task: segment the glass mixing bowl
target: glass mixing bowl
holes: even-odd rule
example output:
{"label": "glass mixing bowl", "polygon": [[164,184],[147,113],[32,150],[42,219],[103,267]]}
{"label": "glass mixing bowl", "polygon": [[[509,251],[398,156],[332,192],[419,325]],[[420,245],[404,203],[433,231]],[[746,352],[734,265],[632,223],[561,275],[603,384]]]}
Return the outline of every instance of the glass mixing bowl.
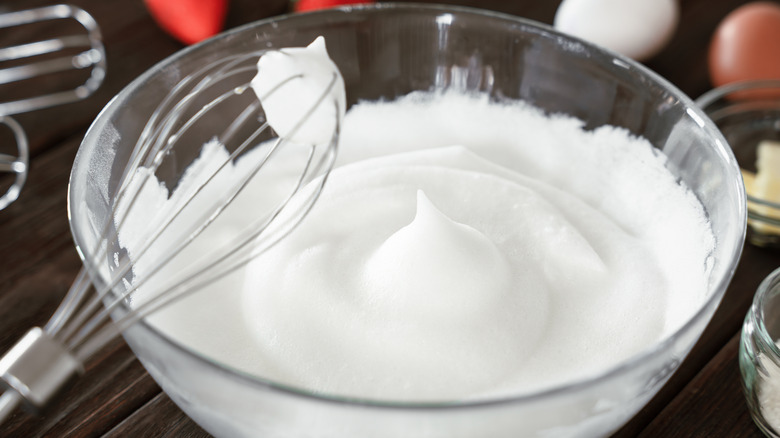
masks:
{"label": "glass mixing bowl", "polygon": [[[483,91],[498,99],[524,99],[550,113],[566,113],[584,120],[588,129],[611,123],[644,137],[668,156],[668,169],[691,189],[706,209],[717,243],[709,262],[713,267],[707,294],[698,310],[675,332],[626,361],[589,378],[526,395],[481,401],[440,404],[410,404],[342,398],[289,387],[242,373],[180,345],[143,321],[125,332],[125,338],[146,368],[173,400],[204,429],[217,436],[448,437],[460,436],[531,437],[603,436],[617,429],[638,411],[671,376],[710,320],[733,274],[743,244],[746,219],[744,191],[736,162],[722,135],[689,98],[660,77],[633,61],[557,32],[546,26],[512,16],[463,8],[413,5],[378,5],[272,18],[231,31],[167,58],[129,85],[103,110],[87,134],[75,160],[69,191],[69,211],[73,235],[80,252],[94,244],[110,215],[111,197],[131,150],[151,112],[170,87],[189,72],[225,55],[267,48],[306,45],[318,35],[325,35],[331,56],[342,71],[350,105],[358,100],[389,99],[417,90],[452,88]],[[103,269],[91,269],[93,280],[101,284]]]}

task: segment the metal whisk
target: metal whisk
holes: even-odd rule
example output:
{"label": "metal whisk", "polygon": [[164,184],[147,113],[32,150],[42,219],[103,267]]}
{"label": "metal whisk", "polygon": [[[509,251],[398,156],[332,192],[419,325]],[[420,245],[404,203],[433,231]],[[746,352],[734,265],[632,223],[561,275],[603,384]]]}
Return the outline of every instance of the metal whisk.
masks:
{"label": "metal whisk", "polygon": [[[115,242],[131,208],[137,202],[139,191],[133,187],[142,187],[150,175],[157,172],[175,151],[178,144],[185,141],[193,126],[202,123],[228,101],[238,99],[243,110],[218,138],[222,144],[235,146],[230,155],[204,182],[191,189],[190,194],[159,227],[153,230],[134,254],[135,259],[141,258],[198,194],[208,186],[219,172],[250,148],[263,148],[260,158],[245,176],[217,196],[222,201],[200,213],[205,219],[185,231],[183,240],[171,245],[156,269],[161,269],[203,232],[285,145],[292,144],[289,138],[305,125],[316,109],[326,105],[334,105],[335,120],[333,133],[327,144],[293,145],[307,152],[302,172],[296,175],[282,201],[243,230],[239,230],[226,242],[196,264],[193,275],[176,281],[143,303],[131,306],[124,305],[153,273],[128,283],[126,279],[132,268],[130,257],[120,256],[108,279],[100,278],[93,287],[86,269],[82,269],[60,306],[44,327],[30,330],[0,361],[0,376],[7,389],[0,399],[0,424],[20,403],[34,410],[40,409],[70,380],[83,372],[83,363],[124,329],[153,312],[217,280],[241,267],[288,234],[308,213],[320,194],[336,157],[341,114],[339,102],[331,97],[332,89],[344,86],[337,72],[311,108],[301,108],[300,118],[286,137],[277,136],[266,120],[261,103],[282,87],[305,77],[306,73],[289,77],[269,88],[268,94],[243,107],[249,82],[237,87],[223,86],[256,71],[255,61],[267,50],[223,58],[182,79],[160,103],[145,126],[124,170],[111,204],[113,220],[104,227],[96,248],[82,257],[85,266],[93,273],[114,250],[109,242]],[[137,172],[140,167],[149,172]]]}
{"label": "metal whisk", "polygon": [[[12,131],[18,152],[16,157],[0,153],[0,172],[14,173],[14,181],[5,193],[0,196],[0,210],[16,200],[27,177],[29,152],[27,138],[22,126],[9,116],[78,101],[87,98],[102,84],[106,71],[106,55],[98,25],[92,16],[82,9],[71,5],[61,4],[0,14],[0,32],[17,31],[26,26],[37,35],[40,26],[53,21],[70,21],[80,25],[80,32],[0,48],[0,85],[6,88],[0,88],[0,124],[4,124]],[[77,83],[72,82],[32,95],[15,96],[8,92],[10,85],[44,76],[60,74],[80,70],[86,72],[85,77]]]}

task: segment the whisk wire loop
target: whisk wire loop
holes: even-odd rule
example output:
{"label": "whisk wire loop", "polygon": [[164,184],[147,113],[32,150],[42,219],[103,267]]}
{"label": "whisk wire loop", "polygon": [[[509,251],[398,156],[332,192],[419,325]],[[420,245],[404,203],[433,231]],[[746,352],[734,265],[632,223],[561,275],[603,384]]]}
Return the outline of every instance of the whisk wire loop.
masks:
{"label": "whisk wire loop", "polygon": [[[143,187],[151,175],[157,171],[167,153],[176,143],[170,139],[179,137],[207,112],[239,91],[238,87],[217,97],[202,108],[180,128],[176,134],[169,134],[186,110],[196,97],[216,81],[228,78],[236,72],[225,73],[225,60],[219,60],[186,77],[175,86],[158,106],[145,126],[126,167],[123,172],[114,204],[114,215],[123,202],[127,202],[126,213],[131,210],[139,195],[139,191],[134,192],[129,200],[125,198],[131,181],[136,176],[135,171],[147,157],[145,166],[149,171],[141,175],[138,187]],[[96,293],[93,297],[69,322],[67,328],[63,325],[57,326],[57,331],[50,333],[65,342],[99,309],[105,297],[121,280],[129,271],[131,266],[128,260],[116,270],[113,279]],[[117,230],[123,226],[127,216],[115,217],[116,223],[112,229],[112,222],[107,222],[102,231],[96,247],[84,257],[84,263],[92,269],[97,269],[100,259],[105,257],[107,248],[98,244],[117,237]],[[188,91],[186,87],[201,75],[214,69],[216,65],[222,67],[216,70],[221,74],[209,74]],[[91,285],[74,284],[71,290],[75,294],[85,294]],[[235,65],[235,61],[248,59],[248,55],[241,55],[227,61],[227,65]],[[220,166],[220,170],[242,151],[237,150]],[[169,221],[165,229],[181,211],[181,208]],[[248,140],[238,149],[245,149],[249,144]],[[200,192],[205,182],[190,199]],[[239,72],[246,73],[249,69],[243,68]],[[188,93],[184,97],[179,95],[184,92]],[[159,229],[157,236],[165,230]],[[91,330],[96,322],[88,326]],[[173,108],[166,112],[171,104]]]}
{"label": "whisk wire loop", "polygon": [[[104,326],[101,333],[90,339],[77,352],[77,357],[88,357],[116,335],[145,317],[219,280],[243,267],[289,234],[309,212],[322,192],[327,176],[327,172],[320,180],[312,192],[303,203],[296,219],[285,223],[286,227],[276,233],[267,241],[257,242],[266,227],[271,224],[288,205],[290,201],[301,187],[304,178],[300,179],[295,191],[267,218],[246,228],[244,233],[239,233],[235,242],[222,247],[231,250],[210,258],[209,266],[204,266],[191,276],[172,286],[166,286],[164,293],[154,294],[153,298],[117,319],[113,324]],[[329,150],[316,167],[309,166],[315,147],[311,147],[307,169],[320,168],[332,168],[336,156],[335,148]],[[251,253],[234,260],[230,258],[253,241],[257,248]],[[116,304],[124,301],[120,299]]]}
{"label": "whisk wire loop", "polygon": [[[238,233],[233,241],[223,245],[213,253],[195,262],[192,276],[170,287],[164,287],[160,293],[154,294],[155,298],[166,295],[174,295],[168,291],[187,285],[186,291],[193,292],[225,275],[217,267],[231,255],[237,253],[263,233],[287,206],[291,200],[311,177],[310,169],[321,170],[323,161],[327,161],[328,172],[335,161],[335,154],[326,154],[317,166],[312,166],[316,145],[310,145],[305,167],[287,197],[267,217],[253,223],[243,232]],[[171,260],[188,246],[213,223],[246,187],[286,140],[282,138],[278,138],[253,168],[234,189],[229,192],[220,204],[204,214],[196,227],[180,242],[167,252],[166,256],[154,263],[154,268],[103,308],[100,313],[84,326],[79,333],[68,345],[72,349],[81,343],[102,321],[107,320],[112,310],[135,292],[148,280],[169,264]],[[217,174],[253,141],[268,125],[264,124],[245,141],[202,183],[189,195],[185,201],[151,236],[142,246],[136,257],[143,257],[151,246],[206,186],[210,184]],[[318,99],[298,121],[291,131],[292,136],[323,102],[337,82],[335,76]],[[118,284],[130,268],[130,259],[125,259],[124,265],[108,284],[99,291],[98,296],[104,296]],[[192,281],[205,274],[214,272],[212,279],[197,286],[191,285]],[[142,318],[146,314],[141,307],[132,310]],[[289,221],[297,225],[303,218],[304,214]],[[336,134],[329,144],[335,146],[338,139]],[[321,190],[321,186],[316,192],[317,197]],[[317,198],[309,200],[312,205]],[[245,265],[248,260],[237,267]],[[324,184],[324,178],[319,184]],[[256,251],[254,256],[260,255]]]}
{"label": "whisk wire loop", "polygon": [[88,296],[85,292],[91,287],[90,280],[86,270],[82,267],[62,302],[44,327],[44,331],[51,335],[57,334],[67,322],[68,316],[74,314]]}
{"label": "whisk wire loop", "polygon": [[[158,130],[143,130],[152,135],[150,138],[140,137],[136,150],[144,151],[132,162],[138,162],[145,155],[154,156],[153,160],[147,162],[147,167],[150,171],[143,174],[138,187],[142,187],[153,173],[158,169],[168,152],[179,138],[210,110],[230,97],[243,92],[247,85],[237,87],[220,95],[202,107],[174,133],[170,133],[180,117],[198,94],[203,92],[216,81],[230,77],[238,71],[245,73],[249,70],[244,68],[227,72],[224,67],[217,70],[218,74],[209,74],[202,80],[185,96],[173,106],[173,110],[163,117],[161,122],[163,126]],[[268,127],[267,122],[259,128],[236,149],[187,199],[148,240],[139,250],[137,257],[142,257],[151,245],[171,224],[191,202],[213,179],[219,172],[239,155]],[[130,260],[126,260],[118,267],[109,283],[97,291],[91,302],[74,317],[70,326],[60,336],[63,341],[68,340],[74,333],[101,305],[105,296],[118,285],[131,268]],[[169,252],[175,254],[182,250],[210,224],[235,197],[236,193],[224,203],[222,207],[203,220],[202,226],[192,232],[189,239]],[[99,241],[116,238],[116,232],[123,226],[127,215],[116,218],[117,223],[112,232],[107,224]],[[96,247],[89,259],[93,269],[105,255],[105,247]],[[240,191],[265,163],[280,143],[276,143],[241,186]],[[123,182],[115,202],[115,212],[123,202],[129,186]],[[224,60],[208,66],[185,79],[180,85],[186,85],[201,72],[213,69],[215,64],[223,64]],[[136,190],[124,211],[129,213],[141,192]],[[82,333],[91,331],[100,321],[95,321],[82,328]],[[232,60],[227,65],[236,65],[233,61],[246,60],[248,56],[244,55]],[[169,95],[175,96],[184,88],[177,86]],[[159,112],[156,111],[149,124],[155,123]],[[274,87],[269,93],[274,92],[289,79]],[[125,176],[127,182],[131,181],[134,175],[130,173]],[[167,264],[166,259],[158,267],[155,272]],[[168,104],[171,100],[166,98],[160,106]],[[331,84],[325,92],[330,92]],[[101,314],[99,320],[106,316]],[[136,289],[131,289],[128,295]],[[256,106],[252,104],[248,109]],[[123,301],[126,296],[118,300]],[[114,308],[115,304],[107,308]],[[318,101],[316,107],[322,102]]]}
{"label": "whisk wire loop", "polygon": [[[115,210],[124,202],[128,204],[124,211],[129,211],[135,203],[140,192],[135,192],[128,202],[125,198],[129,184],[144,158],[148,157],[144,166],[151,171],[142,175],[138,186],[142,187],[151,175],[157,171],[167,153],[173,146],[174,142],[166,140],[170,131],[194,98],[217,80],[223,80],[231,75],[224,75],[226,68],[256,56],[258,52],[251,54],[239,55],[213,62],[181,80],[168,94],[153,112],[143,130],[120,179],[119,189],[114,202]],[[61,335],[61,339],[67,339],[101,304],[106,294],[114,287],[129,270],[129,264],[125,267],[120,267],[114,281],[98,292],[93,298],[71,322],[71,328]],[[100,234],[97,246],[84,257],[84,264],[96,271],[100,259],[105,256],[106,247],[102,247],[98,243],[117,238],[116,232],[124,225],[125,217],[116,217],[116,222],[112,232],[111,222],[107,222]],[[218,66],[217,74],[212,73],[203,78],[188,93],[186,87],[201,76]],[[238,86],[231,92],[225,93],[214,100],[221,102],[240,91]],[[186,129],[191,127],[194,123],[185,123],[185,127],[179,128],[178,137]],[[199,119],[207,112],[201,109],[193,118]],[[220,169],[232,160],[238,153],[234,153],[223,164]],[[250,69],[243,68],[230,74],[245,73]],[[212,109],[215,105],[212,101],[207,108]],[[76,289],[74,294],[87,292]],[[248,141],[243,145],[240,149],[248,147]],[[255,103],[248,108],[256,108]]]}
{"label": "whisk wire loop", "polygon": [[[123,330],[154,312],[236,271],[288,235],[307,215],[319,197],[336,159],[342,109],[335,99],[335,127],[329,142],[325,144],[300,145],[281,135],[271,141],[261,138],[273,131],[260,116],[262,105],[257,101],[247,104],[216,139],[226,146],[229,142],[238,144],[201,183],[189,188],[170,215],[154,226],[133,253],[110,252],[118,244],[118,235],[139,199],[139,193],[151,176],[156,174],[173,150],[204,117],[232,97],[241,96],[250,85],[245,82],[226,91],[219,91],[225,80],[235,81],[256,68],[244,65],[267,51],[263,50],[217,60],[179,81],[155,108],[140,135],[119,180],[111,206],[111,214],[97,234],[98,238],[92,249],[81,254],[84,265],[63,301],[43,329],[32,329],[26,338],[0,359],[0,378],[12,387],[0,397],[0,424],[18,403],[41,405],[73,375],[82,371],[81,364]],[[205,256],[199,258],[183,276],[150,285],[150,279],[187,247],[214,222],[280,150],[288,143],[306,153],[304,165],[281,200],[271,209]],[[184,230],[174,243],[166,246],[166,252],[153,260],[151,271],[141,275],[133,274],[133,260],[151,256],[148,251],[190,206],[198,195],[202,195],[218,174],[254,146],[266,149],[250,169],[218,197],[219,201],[198,214],[198,220]],[[43,395],[26,393],[24,383],[15,382],[16,374],[24,374],[22,362],[32,360],[30,356],[35,350],[50,354],[53,362],[65,364],[59,370],[43,368],[41,376],[49,382],[42,391]],[[336,73],[312,106],[304,110],[287,137],[291,137],[304,126],[320,106],[332,104],[327,101],[338,81]],[[244,138],[231,142],[239,133],[248,133],[244,126],[254,118],[260,124]],[[302,76],[293,75],[276,84],[260,102],[286,84]],[[112,268],[101,268],[110,254],[115,262]],[[132,296],[144,287],[144,299],[136,302]],[[215,90],[218,94],[203,105],[203,94],[213,95]],[[45,49],[32,47],[31,51]]]}

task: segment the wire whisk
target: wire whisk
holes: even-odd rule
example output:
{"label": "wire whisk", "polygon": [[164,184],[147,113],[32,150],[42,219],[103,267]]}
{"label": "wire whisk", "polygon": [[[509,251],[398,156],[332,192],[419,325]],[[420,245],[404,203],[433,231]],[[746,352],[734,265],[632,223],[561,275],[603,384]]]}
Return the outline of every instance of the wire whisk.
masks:
{"label": "wire whisk", "polygon": [[[0,361],[0,376],[7,389],[0,399],[0,424],[20,403],[32,410],[40,409],[69,381],[83,372],[84,362],[123,330],[152,313],[240,268],[290,233],[305,217],[318,199],[336,159],[343,101],[332,97],[333,89],[343,94],[343,81],[337,71],[311,106],[301,108],[291,132],[281,136],[270,126],[262,103],[285,87],[306,78],[306,72],[289,76],[265,89],[267,93],[257,99],[244,92],[251,86],[242,78],[257,71],[256,60],[271,51],[264,50],[219,59],[181,80],[159,104],[144,127],[124,169],[111,202],[112,218],[100,231],[97,245],[82,255],[84,266],[60,306],[44,327],[31,329]],[[225,105],[241,108],[240,113],[215,138],[231,152],[204,181],[186,190],[187,195],[170,215],[148,232],[130,257],[117,248],[117,237],[139,197],[140,190],[151,176],[161,171],[181,143],[192,143],[193,126],[213,126],[211,116],[222,112]],[[281,149],[289,146],[303,149],[301,170],[289,181],[282,200],[242,229],[236,231],[218,247],[194,263],[187,275],[164,285],[140,303],[126,304],[140,288],[153,287],[148,280],[186,248],[216,220],[257,175],[272,162]],[[132,279],[133,260],[149,256],[155,242],[175,224],[184,211],[190,216],[197,197],[206,191],[220,201],[196,213],[201,219],[182,232],[182,238],[166,246],[164,255],[155,261],[155,271]],[[323,143],[302,145],[289,139],[299,130],[303,129],[317,110],[332,104],[335,116],[332,133]],[[250,148],[259,153],[251,168],[229,187],[220,187],[217,197],[212,192],[214,180],[220,172],[245,154]],[[106,267],[106,260],[115,260],[114,266]],[[88,273],[102,273],[92,279]]]}

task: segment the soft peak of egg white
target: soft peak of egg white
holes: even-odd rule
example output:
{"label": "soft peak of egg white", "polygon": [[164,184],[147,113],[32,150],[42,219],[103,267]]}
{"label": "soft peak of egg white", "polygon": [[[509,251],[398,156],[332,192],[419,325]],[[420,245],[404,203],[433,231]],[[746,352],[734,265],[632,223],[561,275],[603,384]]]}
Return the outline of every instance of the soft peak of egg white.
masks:
{"label": "soft peak of egg white", "polygon": [[260,57],[257,64],[258,72],[251,82],[251,86],[261,102],[268,122],[279,136],[295,143],[319,145],[330,143],[346,112],[346,101],[344,81],[336,65],[328,56],[324,38],[320,36],[305,48],[286,48],[275,51],[270,51]]}
{"label": "soft peak of egg white", "polygon": [[444,311],[448,318],[461,318],[482,302],[499,299],[511,288],[511,268],[505,257],[488,237],[472,227],[453,221],[435,207],[422,190],[417,190],[416,215],[411,223],[401,228],[384,241],[368,259],[362,272],[364,287],[386,296],[385,303],[415,318],[430,318]]}

